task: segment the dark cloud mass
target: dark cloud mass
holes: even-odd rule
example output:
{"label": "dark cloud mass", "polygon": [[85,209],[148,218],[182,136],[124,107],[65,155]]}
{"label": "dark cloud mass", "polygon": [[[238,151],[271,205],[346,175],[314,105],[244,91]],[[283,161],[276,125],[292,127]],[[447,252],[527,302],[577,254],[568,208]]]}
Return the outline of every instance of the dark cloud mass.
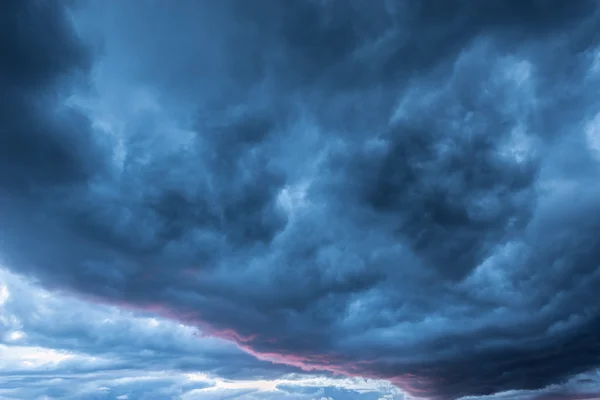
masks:
{"label": "dark cloud mass", "polygon": [[600,23],[596,1],[526,0],[283,1],[253,0],[158,2],[80,2],[70,10],[63,1],[4,1],[0,18],[0,194],[0,257],[11,270],[31,275],[46,286],[104,302],[154,311],[234,342],[257,357],[302,368],[387,379],[417,397],[444,399],[547,387],[600,366],[600,268],[600,111],[597,95],[600,84]]}
{"label": "dark cloud mass", "polygon": [[89,127],[84,116],[68,110],[64,110],[56,104],[59,92],[67,88],[69,82],[89,66],[89,57],[83,46],[72,34],[63,9],[54,2],[44,1],[23,2],[10,0],[3,5],[0,28],[0,47],[4,58],[0,64],[1,106],[0,179],[3,191],[31,190],[35,187],[64,184],[86,178],[94,165],[80,153],[93,150],[90,135],[85,133]]}

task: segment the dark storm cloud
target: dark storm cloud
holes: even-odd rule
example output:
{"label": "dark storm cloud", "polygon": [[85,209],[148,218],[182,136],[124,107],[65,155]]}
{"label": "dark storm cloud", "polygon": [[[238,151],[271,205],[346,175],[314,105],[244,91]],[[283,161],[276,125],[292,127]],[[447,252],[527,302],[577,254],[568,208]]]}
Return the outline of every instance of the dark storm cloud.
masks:
{"label": "dark storm cloud", "polygon": [[[413,394],[442,399],[544,387],[600,365],[598,292],[600,132],[596,95],[600,80],[596,3],[591,1],[427,1],[416,2],[264,1],[181,2],[177,8],[165,2],[92,2],[74,18],[88,39],[101,42],[94,66],[95,94],[89,94],[88,118],[108,131],[101,141],[82,116],[75,120],[56,118],[49,97],[69,90],[65,79],[86,66],[86,55],[68,27],[63,10],[48,2],[9,4],[14,28],[1,39],[17,54],[6,68],[6,102],[19,109],[8,113],[3,128],[2,174],[2,257],[11,269],[36,275],[44,284],[112,303],[144,308],[201,326],[210,333],[232,340],[258,357],[307,368],[389,379]],[[16,189],[25,183],[36,188],[35,196]],[[37,57],[48,69],[39,69]]]}
{"label": "dark storm cloud", "polygon": [[60,92],[67,89],[66,85],[84,72],[91,62],[89,56],[72,32],[66,17],[63,5],[53,1],[11,1],[3,4],[0,28],[2,59],[0,66],[1,107],[0,128],[0,177],[3,191],[29,189],[40,186],[64,184],[83,179],[96,167],[89,153],[93,144],[86,118],[57,104],[60,100]]}

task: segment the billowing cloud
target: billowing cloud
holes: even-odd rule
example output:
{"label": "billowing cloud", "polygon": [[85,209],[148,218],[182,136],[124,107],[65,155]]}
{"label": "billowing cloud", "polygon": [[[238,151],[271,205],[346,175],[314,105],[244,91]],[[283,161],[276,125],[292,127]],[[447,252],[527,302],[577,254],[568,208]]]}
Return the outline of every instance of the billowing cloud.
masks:
{"label": "billowing cloud", "polygon": [[0,125],[0,192],[0,256],[10,270],[35,277],[43,286],[93,301],[154,313],[234,343],[258,359],[302,369],[389,380],[412,395],[440,399],[497,394],[517,390],[541,391],[600,366],[600,310],[595,301],[599,290],[600,174],[598,12],[596,1],[468,0],[375,2],[310,0],[298,2],[234,1],[181,1],[176,8],[168,2],[85,2],[67,12],[62,3],[48,1],[12,2],[5,7],[2,46],[15,54],[2,64],[5,107]]}

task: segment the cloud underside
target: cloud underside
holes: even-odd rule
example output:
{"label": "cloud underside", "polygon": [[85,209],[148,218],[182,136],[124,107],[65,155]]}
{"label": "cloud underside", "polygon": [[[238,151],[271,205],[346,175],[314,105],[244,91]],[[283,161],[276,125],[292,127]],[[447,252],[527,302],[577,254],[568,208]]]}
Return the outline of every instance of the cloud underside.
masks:
{"label": "cloud underside", "polygon": [[0,47],[6,55],[0,65],[0,261],[14,272],[33,276],[46,288],[65,291],[80,298],[155,313],[233,342],[257,358],[302,369],[389,380],[412,395],[439,399],[543,388],[596,368],[600,363],[599,261],[600,257],[600,117],[597,96],[600,80],[597,3],[533,0],[360,2],[311,0],[293,3],[246,1],[160,3],[89,2],[67,11],[65,3],[52,1],[7,1],[0,17]]}

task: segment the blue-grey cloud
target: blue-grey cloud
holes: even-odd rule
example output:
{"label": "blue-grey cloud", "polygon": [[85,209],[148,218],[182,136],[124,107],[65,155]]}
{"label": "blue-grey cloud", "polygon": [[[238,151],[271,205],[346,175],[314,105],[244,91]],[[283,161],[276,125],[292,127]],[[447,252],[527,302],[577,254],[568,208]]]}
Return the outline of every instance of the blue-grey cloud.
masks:
{"label": "blue-grey cloud", "polygon": [[35,276],[44,285],[99,301],[155,312],[231,340],[259,358],[303,368],[389,379],[414,395],[442,399],[491,394],[516,389],[535,390],[595,368],[600,364],[598,294],[600,131],[596,94],[600,81],[597,3],[529,0],[511,1],[308,1],[289,3],[256,0],[244,1],[162,3],[89,2],[67,15],[63,4],[48,2],[8,3],[3,47],[18,49],[1,67],[9,89],[1,99],[15,108],[2,119],[1,179],[1,256],[10,269]]}
{"label": "blue-grey cloud", "polygon": [[72,33],[63,4],[51,1],[38,1],[28,2],[10,1],[3,5],[0,47],[4,58],[0,66],[0,73],[2,120],[0,141],[0,177],[3,192],[29,192],[51,186],[80,182],[90,176],[101,161],[94,136],[90,134],[89,120],[83,115],[60,105],[60,92],[67,92],[74,82],[80,80],[90,66],[90,56],[86,49]]}

